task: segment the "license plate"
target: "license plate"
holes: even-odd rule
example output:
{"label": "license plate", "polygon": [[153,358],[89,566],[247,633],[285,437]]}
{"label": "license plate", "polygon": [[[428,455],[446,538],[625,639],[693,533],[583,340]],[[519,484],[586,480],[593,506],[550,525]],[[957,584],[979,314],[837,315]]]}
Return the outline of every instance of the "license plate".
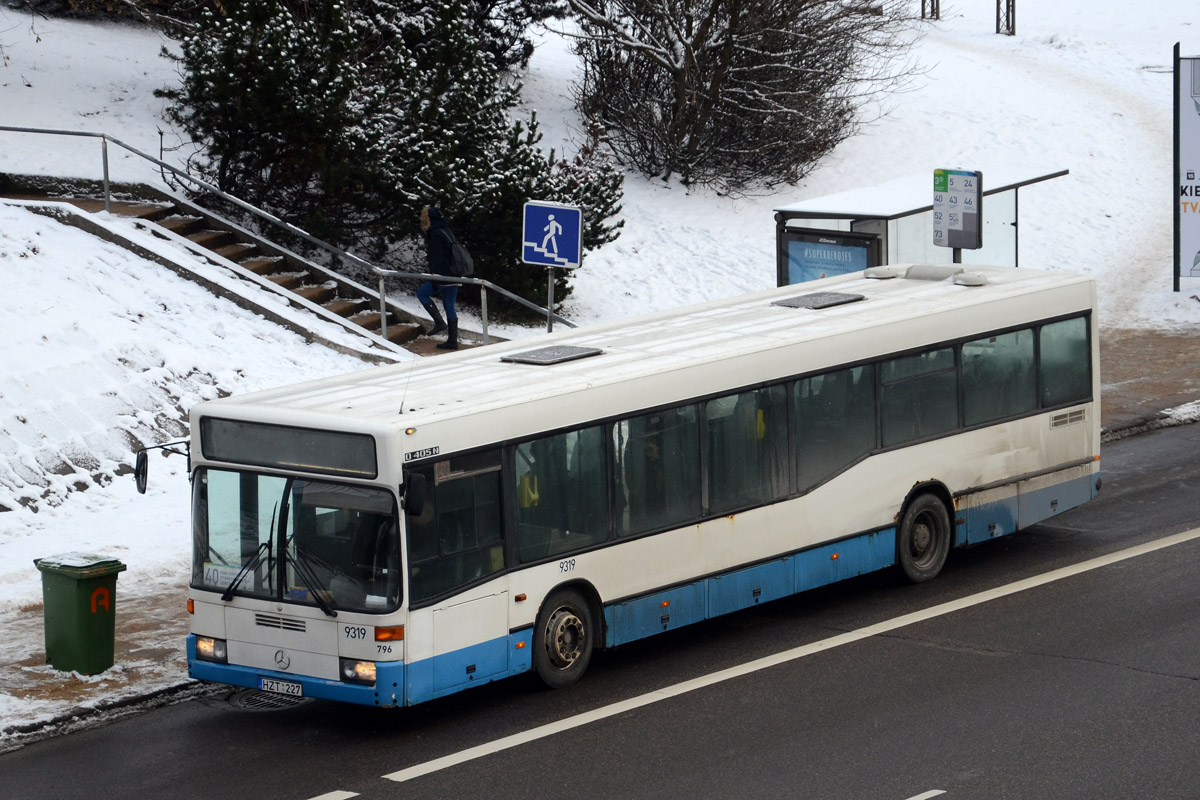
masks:
{"label": "license plate", "polygon": [[260,678],[259,682],[261,691],[299,697],[303,696],[302,688],[302,684],[295,682],[283,681],[274,679]]}

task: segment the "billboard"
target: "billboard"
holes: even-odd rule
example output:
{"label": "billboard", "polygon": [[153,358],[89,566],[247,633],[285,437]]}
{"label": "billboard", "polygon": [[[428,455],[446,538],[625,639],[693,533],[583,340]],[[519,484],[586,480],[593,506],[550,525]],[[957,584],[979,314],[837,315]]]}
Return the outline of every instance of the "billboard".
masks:
{"label": "billboard", "polygon": [[1179,57],[1179,43],[1175,44],[1175,212],[1175,243],[1174,290],[1180,291],[1180,278],[1200,278],[1200,57],[1183,58]]}
{"label": "billboard", "polygon": [[813,229],[789,229],[782,233],[782,245],[785,257],[781,260],[777,282],[779,286],[801,283],[826,277],[860,271],[880,264],[878,238],[876,234],[854,233]]}

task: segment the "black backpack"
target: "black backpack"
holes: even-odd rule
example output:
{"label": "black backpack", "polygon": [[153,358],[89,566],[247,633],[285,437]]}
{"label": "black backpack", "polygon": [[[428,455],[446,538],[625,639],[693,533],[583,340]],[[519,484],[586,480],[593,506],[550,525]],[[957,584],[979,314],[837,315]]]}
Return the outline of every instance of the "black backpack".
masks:
{"label": "black backpack", "polygon": [[448,271],[451,276],[458,277],[465,277],[473,275],[474,269],[473,259],[465,247],[460,243],[449,229],[442,229],[446,235],[450,243],[451,257],[448,266]]}

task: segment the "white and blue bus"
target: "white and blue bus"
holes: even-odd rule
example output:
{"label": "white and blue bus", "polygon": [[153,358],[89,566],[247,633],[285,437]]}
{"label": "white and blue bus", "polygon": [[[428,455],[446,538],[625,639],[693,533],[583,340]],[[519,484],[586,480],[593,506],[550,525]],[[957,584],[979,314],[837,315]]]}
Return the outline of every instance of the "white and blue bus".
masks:
{"label": "white and blue bus", "polygon": [[596,648],[610,647],[893,565],[914,581],[930,580],[941,571],[949,550],[1012,533],[1090,500],[1100,488],[1098,340],[1093,279],[1024,269],[891,266],[524,341],[517,341],[199,404],[191,413],[194,545],[187,661],[194,678],[267,691],[382,706],[408,706],[530,670],[554,688],[577,681]]}

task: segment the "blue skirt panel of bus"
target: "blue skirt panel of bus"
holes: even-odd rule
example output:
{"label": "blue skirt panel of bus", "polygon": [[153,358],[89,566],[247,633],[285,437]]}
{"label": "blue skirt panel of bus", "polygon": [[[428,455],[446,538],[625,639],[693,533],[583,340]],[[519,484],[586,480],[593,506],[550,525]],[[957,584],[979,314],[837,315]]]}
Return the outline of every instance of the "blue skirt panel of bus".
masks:
{"label": "blue skirt panel of bus", "polygon": [[372,686],[317,678],[270,670],[204,661],[196,658],[195,634],[188,634],[187,641],[188,674],[192,678],[248,688],[261,689],[260,679],[265,678],[301,684],[302,696],[375,706],[403,705],[404,665],[400,662],[378,662],[376,684]]}
{"label": "blue skirt panel of bus", "polygon": [[506,636],[409,664],[406,673],[406,698],[409,705],[452,694],[476,685],[530,670],[532,653],[532,627]]}
{"label": "blue skirt panel of bus", "polygon": [[1097,493],[1096,485],[1100,476],[1091,474],[1034,491],[1020,493],[1018,514],[1020,527],[1024,528],[1081,505],[1094,498]]}
{"label": "blue skirt panel of bus", "polygon": [[1097,495],[1098,474],[1090,474],[1032,491],[1019,492],[1015,485],[1011,496],[993,502],[967,508],[964,525],[957,527],[955,545],[972,544],[1012,533],[1043,521],[1087,502]]}
{"label": "blue skirt panel of bus", "polygon": [[641,597],[609,605],[604,609],[606,624],[606,646],[615,646],[713,617],[887,567],[895,563],[895,529],[886,529],[822,546],[790,556]]}
{"label": "blue skirt panel of bus", "polygon": [[1018,498],[1015,492],[1012,496],[990,503],[968,508],[965,517],[965,525],[957,526],[954,545],[973,544],[1015,532],[1018,527]]}
{"label": "blue skirt panel of bus", "polygon": [[706,581],[702,580],[646,596],[608,606],[604,611],[606,622],[606,646],[615,646],[706,619]]}
{"label": "blue skirt panel of bus", "polygon": [[715,616],[749,607],[756,604],[785,597],[795,592],[795,574],[792,558],[788,557],[707,580],[708,596],[708,607],[707,616]]}
{"label": "blue skirt panel of bus", "polygon": [[895,563],[896,547],[896,533],[894,527],[825,545],[795,555],[797,591],[804,591],[888,567]]}

